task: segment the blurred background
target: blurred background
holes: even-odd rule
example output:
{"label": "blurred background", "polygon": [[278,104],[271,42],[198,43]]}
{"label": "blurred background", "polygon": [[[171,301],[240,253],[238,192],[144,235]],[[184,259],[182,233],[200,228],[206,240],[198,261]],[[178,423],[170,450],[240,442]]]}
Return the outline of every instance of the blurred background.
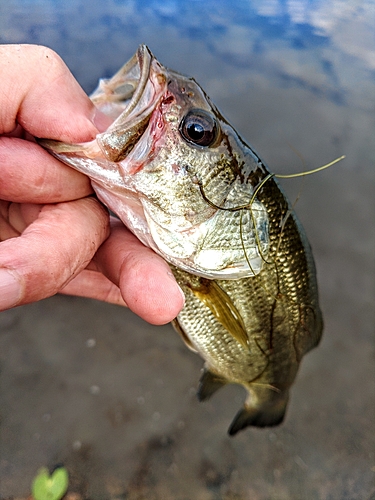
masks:
{"label": "blurred background", "polygon": [[246,396],[240,387],[228,386],[207,402],[199,404],[194,396],[203,361],[187,349],[171,327],[151,327],[126,309],[83,299],[57,296],[41,302],[0,313],[1,403],[0,468],[0,499],[28,496],[31,480],[41,466],[63,464],[69,469],[72,490],[89,499],[266,500],[332,499],[349,500],[374,498],[375,454],[374,432],[375,394],[374,339],[375,257],[375,139],[375,0],[230,0],[142,0],[91,0],[14,0],[0,3],[0,43],[33,43],[46,45],[58,52],[86,91],[91,93],[100,77],[109,77],[131,57],[140,43],[146,43],[164,65],[196,78],[228,119],[275,173],[289,173],[318,167],[344,154],[346,159],[328,170],[303,179],[282,182],[292,201],[300,194],[296,209],[311,242],[316,262],[326,329],[320,346],[305,357],[292,393],[286,420],[279,428],[247,430],[230,439],[225,431]]}

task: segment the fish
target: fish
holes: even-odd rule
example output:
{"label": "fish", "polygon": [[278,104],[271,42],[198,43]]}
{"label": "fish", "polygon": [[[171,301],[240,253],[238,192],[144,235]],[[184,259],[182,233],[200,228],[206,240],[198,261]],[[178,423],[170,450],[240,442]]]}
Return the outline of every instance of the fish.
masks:
{"label": "fish", "polygon": [[206,400],[227,383],[245,387],[247,395],[243,406],[236,414],[227,432],[232,435],[249,426],[266,427],[279,425],[285,417],[291,387],[295,379],[303,356],[320,342],[323,327],[313,255],[304,230],[275,176],[258,155],[238,134],[195,80],[163,66],[145,45],[141,45],[131,59],[112,78],[100,80],[97,88],[90,97],[95,106],[113,120],[110,126],[89,143],[69,144],[44,138],[37,141],[52,154],[68,165],[88,176],[98,197],[140,240],[167,261],[186,298],[185,306],[172,323],[188,347],[205,359],[197,393],[199,401]]}

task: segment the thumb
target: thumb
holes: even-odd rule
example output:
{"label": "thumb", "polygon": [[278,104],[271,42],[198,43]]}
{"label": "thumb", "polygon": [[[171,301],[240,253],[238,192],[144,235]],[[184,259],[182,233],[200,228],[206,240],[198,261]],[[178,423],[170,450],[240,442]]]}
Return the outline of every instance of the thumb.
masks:
{"label": "thumb", "polygon": [[31,45],[2,45],[0,49],[0,66],[2,70],[2,92],[7,98],[2,100],[0,108],[0,133],[11,133],[19,124],[35,137],[44,137],[69,142],[85,142],[93,139],[98,132],[98,127],[103,129],[110,124],[103,114],[99,113],[60,57],[53,51],[47,47]]}

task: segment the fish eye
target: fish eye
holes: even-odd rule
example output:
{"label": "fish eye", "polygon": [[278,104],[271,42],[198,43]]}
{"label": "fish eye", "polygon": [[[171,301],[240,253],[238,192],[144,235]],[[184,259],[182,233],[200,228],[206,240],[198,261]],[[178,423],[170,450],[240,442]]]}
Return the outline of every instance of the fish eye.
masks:
{"label": "fish eye", "polygon": [[193,144],[205,147],[211,146],[216,141],[218,130],[218,126],[215,117],[207,111],[200,109],[193,109],[188,112],[181,121],[179,129],[181,134],[186,141]]}

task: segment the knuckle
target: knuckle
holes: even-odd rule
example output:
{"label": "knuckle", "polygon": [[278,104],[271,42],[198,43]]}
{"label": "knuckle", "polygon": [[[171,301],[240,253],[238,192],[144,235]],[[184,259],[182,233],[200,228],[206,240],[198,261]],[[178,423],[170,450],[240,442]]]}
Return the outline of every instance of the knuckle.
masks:
{"label": "knuckle", "polygon": [[37,46],[32,46],[34,51],[37,58],[46,62],[50,64],[55,64],[61,66],[61,65],[65,66],[65,64],[62,60],[60,56],[52,49],[48,47],[40,45],[35,45]]}

